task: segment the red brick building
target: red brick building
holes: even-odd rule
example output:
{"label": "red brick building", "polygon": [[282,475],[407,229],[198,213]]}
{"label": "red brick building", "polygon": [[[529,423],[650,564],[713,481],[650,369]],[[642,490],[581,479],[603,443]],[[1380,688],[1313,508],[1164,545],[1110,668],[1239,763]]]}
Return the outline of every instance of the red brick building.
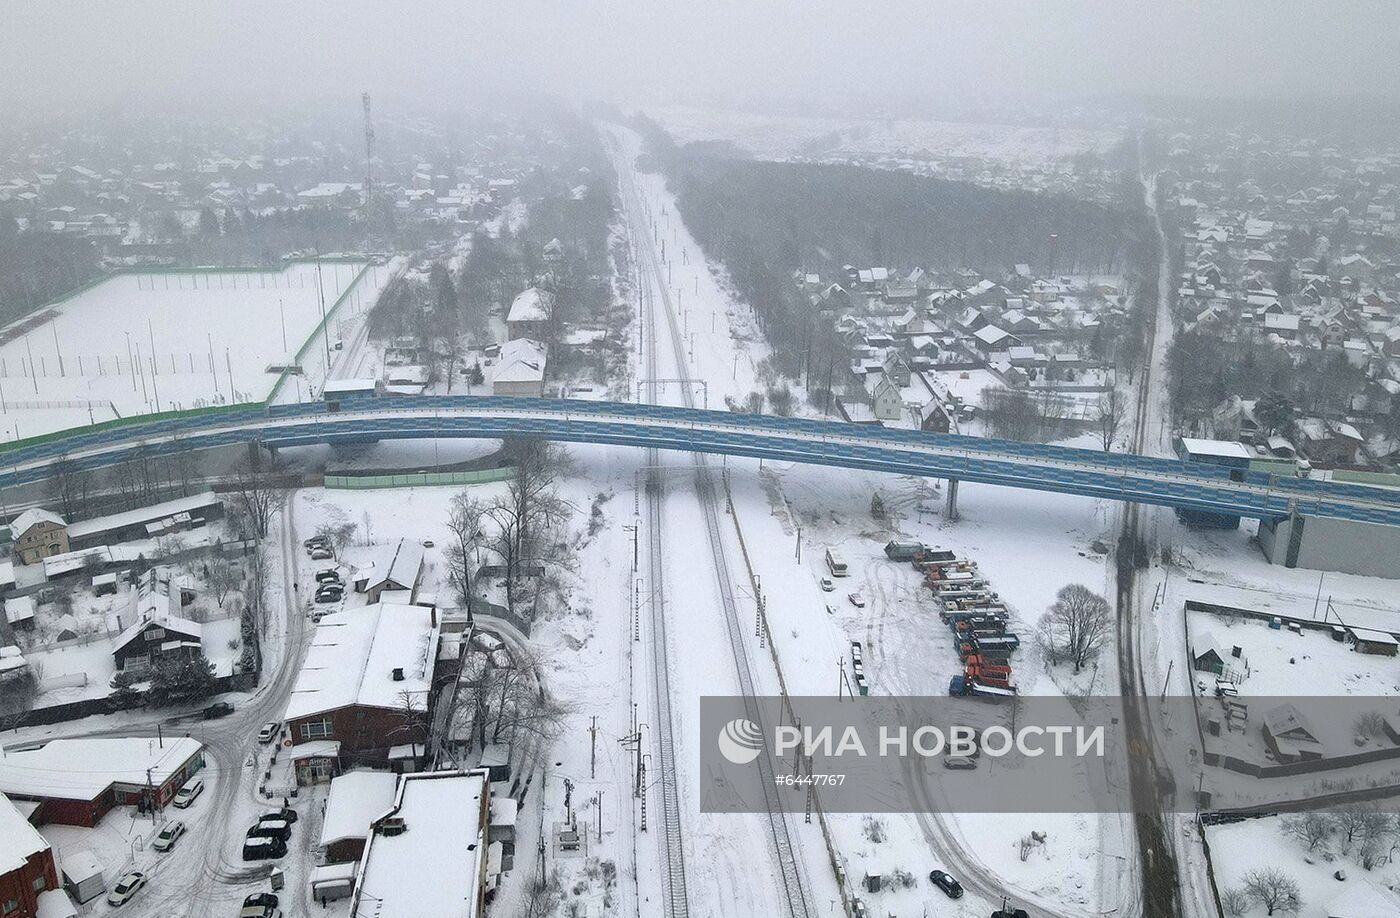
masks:
{"label": "red brick building", "polygon": [[[178,789],[203,766],[203,746],[189,737],[163,739],[143,738],[118,738],[55,739],[38,749],[10,751],[0,761],[0,792],[12,799],[36,803],[33,822],[93,827],[113,808],[125,805],[159,809],[169,803]],[[11,918],[1,910],[0,918]]]}
{"label": "red brick building", "polygon": [[0,915],[4,918],[35,918],[38,914],[38,903],[40,895],[47,891],[58,891],[60,886],[52,851],[49,844],[11,802],[0,793]]}
{"label": "red brick building", "polygon": [[326,782],[341,769],[355,765],[388,766],[395,748],[426,743],[430,699],[439,639],[436,611],[427,607],[382,603],[325,616],[317,627],[288,704],[285,720],[293,745],[288,754],[296,764],[299,784]]}

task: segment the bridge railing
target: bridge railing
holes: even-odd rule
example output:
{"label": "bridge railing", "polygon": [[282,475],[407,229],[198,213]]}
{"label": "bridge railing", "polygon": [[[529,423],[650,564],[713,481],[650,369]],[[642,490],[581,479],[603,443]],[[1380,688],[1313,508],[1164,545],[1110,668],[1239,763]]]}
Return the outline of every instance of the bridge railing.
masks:
{"label": "bridge railing", "polygon": [[[1071,492],[1135,499],[1132,495],[1170,498],[1175,506],[1190,505],[1211,511],[1234,499],[1244,515],[1286,516],[1290,510],[1319,510],[1335,499],[1361,499],[1379,508],[1400,508],[1400,493],[1365,485],[1246,474],[1244,483],[1267,492],[1242,499],[1228,468],[1004,440],[886,429],[799,418],[785,418],[624,403],[474,396],[408,396],[343,402],[336,413],[323,401],[273,405],[260,402],[200,408],[113,420],[9,443],[0,448],[0,472],[6,466],[55,461],[64,454],[151,439],[199,437],[202,445],[212,445],[209,435],[221,426],[336,417],[352,422],[360,416],[409,415],[395,425],[420,437],[442,431],[462,435],[450,413],[457,408],[484,412],[467,419],[480,436],[547,436],[560,433],[562,439],[580,439],[576,425],[588,421],[590,437],[598,442],[665,447],[681,428],[694,448],[720,453],[793,460],[797,455],[834,465],[907,469],[908,473],[940,477],[960,476],[1010,485],[1033,478]],[[218,443],[262,436],[280,441],[311,441],[321,435],[315,426],[231,433]],[[1357,507],[1349,517],[1387,522],[1393,514]],[[629,421],[654,421],[669,428],[652,432]],[[492,415],[513,421],[493,433]],[[794,433],[807,437],[800,445],[792,441]],[[517,415],[535,419],[523,426]],[[1205,503],[1191,499],[1194,491]]]}

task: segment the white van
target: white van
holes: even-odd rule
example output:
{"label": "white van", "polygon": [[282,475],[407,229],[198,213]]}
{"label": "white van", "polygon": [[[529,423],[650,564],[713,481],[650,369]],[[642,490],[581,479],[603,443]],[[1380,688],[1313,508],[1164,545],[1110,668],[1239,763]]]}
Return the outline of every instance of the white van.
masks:
{"label": "white van", "polygon": [[173,805],[178,808],[188,808],[202,792],[204,788],[204,784],[201,778],[195,777],[186,782],[176,793],[173,800]]}
{"label": "white van", "polygon": [[835,549],[829,547],[826,551],[826,562],[832,576],[835,577],[845,577],[849,575],[849,570],[844,557]]}

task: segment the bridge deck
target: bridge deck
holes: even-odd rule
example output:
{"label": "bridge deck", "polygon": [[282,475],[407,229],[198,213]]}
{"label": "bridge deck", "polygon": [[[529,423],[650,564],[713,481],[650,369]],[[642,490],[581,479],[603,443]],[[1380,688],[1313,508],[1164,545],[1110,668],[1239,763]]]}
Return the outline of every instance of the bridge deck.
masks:
{"label": "bridge deck", "polygon": [[468,396],[424,396],[344,401],[336,412],[323,403],[223,408],[81,428],[11,444],[0,453],[0,486],[44,479],[55,461],[63,457],[80,469],[111,465],[136,452],[152,455],[259,440],[272,446],[408,438],[543,438],[561,441],[689,451],[973,481],[1265,519],[1285,517],[1291,513],[1400,526],[1400,491],[1347,483],[1315,481],[1175,460],[995,439],[917,432],[835,422],[626,403]]}

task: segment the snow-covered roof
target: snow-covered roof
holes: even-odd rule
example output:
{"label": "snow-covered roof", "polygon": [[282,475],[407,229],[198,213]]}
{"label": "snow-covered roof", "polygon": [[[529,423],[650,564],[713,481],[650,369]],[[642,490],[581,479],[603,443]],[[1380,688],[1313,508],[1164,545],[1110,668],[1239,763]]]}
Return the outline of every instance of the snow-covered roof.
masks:
{"label": "snow-covered roof", "polygon": [[153,737],[54,739],[39,748],[5,752],[0,759],[0,793],[29,797],[52,797],[72,799],[93,799],[114,784],[145,786],[148,780],[158,786],[165,783],[188,761],[200,752],[202,744],[189,737],[167,737],[162,744]]}
{"label": "snow-covered roof", "polygon": [[420,918],[429,914],[438,918],[476,918],[481,891],[479,885],[479,859],[485,854],[486,832],[483,797],[489,792],[485,772],[436,772],[402,775],[392,815],[403,821],[407,830],[399,834],[374,833],[366,846],[355,893],[373,902],[376,918]]}
{"label": "snow-covered roof", "polygon": [[1217,440],[1197,438],[1182,438],[1181,443],[1188,453],[1194,456],[1206,456],[1218,458],[1238,458],[1251,459],[1252,455],[1248,448],[1236,441]]}
{"label": "snow-covered roof", "polygon": [[994,345],[1009,337],[1009,333],[994,325],[987,325],[976,331],[974,335],[977,339],[989,345]]}
{"label": "snow-covered roof", "polygon": [[328,394],[334,395],[338,394],[372,392],[376,389],[377,381],[372,378],[350,378],[330,380],[325,383],[322,390],[323,395]]}
{"label": "snow-covered roof", "polygon": [[6,620],[12,625],[24,621],[32,620],[35,614],[36,604],[32,595],[5,597],[4,605]]}
{"label": "snow-covered roof", "polygon": [[393,806],[398,783],[397,775],[389,772],[362,770],[354,770],[332,779],[325,809],[319,844],[323,846],[342,840],[368,837],[370,824]]}
{"label": "snow-covered roof", "polygon": [[173,516],[180,513],[189,513],[222,504],[222,500],[210,490],[201,493],[128,511],[74,523],[68,527],[70,539],[79,539],[109,531],[121,529]]}
{"label": "snow-covered roof", "polygon": [[48,843],[4,794],[0,794],[0,875],[20,869],[24,866],[27,858],[50,848]]}
{"label": "snow-covered roof", "polygon": [[[325,616],[315,630],[311,645],[292,692],[284,719],[290,720],[355,705],[402,710],[404,692],[417,710],[425,707],[439,635],[432,610],[417,606],[380,603]],[[394,680],[394,670],[402,669],[403,680]]]}
{"label": "snow-covered roof", "polygon": [[520,338],[509,341],[502,345],[499,359],[492,376],[493,383],[506,382],[539,382],[543,380],[546,361],[544,350],[540,345],[530,339]]}
{"label": "snow-covered roof", "polygon": [[507,322],[534,321],[545,321],[549,319],[548,295],[545,291],[533,286],[521,292],[514,298],[507,316]]}
{"label": "snow-covered roof", "polygon": [[[136,620],[122,632],[113,646],[113,650],[119,650],[140,636],[148,627],[156,626],[177,634],[189,637],[202,643],[202,624],[176,615],[169,611],[170,598],[161,593],[153,593],[138,599]],[[151,601],[155,605],[145,605]]]}
{"label": "snow-covered roof", "polygon": [[12,538],[17,539],[33,526],[44,522],[52,523],[59,526],[65,526],[65,520],[57,514],[42,508],[30,508],[22,513],[11,522],[10,527]]}

